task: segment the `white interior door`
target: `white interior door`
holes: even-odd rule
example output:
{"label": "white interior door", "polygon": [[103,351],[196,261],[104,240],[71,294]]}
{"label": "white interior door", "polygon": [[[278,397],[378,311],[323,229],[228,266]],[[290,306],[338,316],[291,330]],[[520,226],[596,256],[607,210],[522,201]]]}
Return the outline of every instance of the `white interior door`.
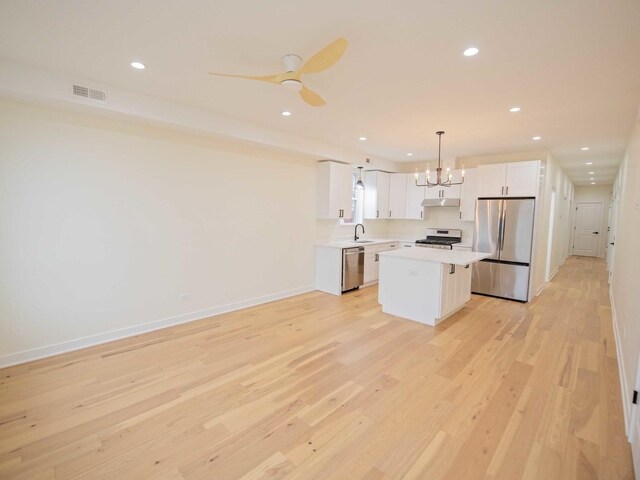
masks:
{"label": "white interior door", "polygon": [[573,255],[597,257],[600,238],[601,233],[602,221],[602,203],[578,203],[576,207],[574,243]]}

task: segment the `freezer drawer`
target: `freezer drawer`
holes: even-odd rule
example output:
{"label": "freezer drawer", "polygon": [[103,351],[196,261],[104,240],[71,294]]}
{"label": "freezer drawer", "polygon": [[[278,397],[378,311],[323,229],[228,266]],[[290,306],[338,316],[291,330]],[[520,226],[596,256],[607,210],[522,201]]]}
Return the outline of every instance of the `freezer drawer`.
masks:
{"label": "freezer drawer", "polygon": [[489,295],[524,302],[528,301],[529,279],[529,266],[507,264],[495,262],[480,261],[473,264],[472,280],[472,284],[471,288],[473,293]]}

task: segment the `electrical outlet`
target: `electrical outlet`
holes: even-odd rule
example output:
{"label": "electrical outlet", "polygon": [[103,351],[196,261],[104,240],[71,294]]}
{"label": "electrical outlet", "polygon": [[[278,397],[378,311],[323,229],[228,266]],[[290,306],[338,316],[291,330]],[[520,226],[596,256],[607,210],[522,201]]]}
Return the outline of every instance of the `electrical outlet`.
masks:
{"label": "electrical outlet", "polygon": [[191,300],[191,296],[189,293],[185,293],[180,295],[180,301],[183,302],[187,302]]}

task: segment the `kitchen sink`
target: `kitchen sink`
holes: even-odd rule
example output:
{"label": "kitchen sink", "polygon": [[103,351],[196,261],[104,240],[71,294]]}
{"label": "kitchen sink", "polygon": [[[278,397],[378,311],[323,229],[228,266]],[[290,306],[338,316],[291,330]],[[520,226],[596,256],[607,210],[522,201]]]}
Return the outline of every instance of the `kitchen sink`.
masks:
{"label": "kitchen sink", "polygon": [[372,243],[375,241],[373,240],[358,240],[356,241],[354,242],[359,244],[362,243]]}

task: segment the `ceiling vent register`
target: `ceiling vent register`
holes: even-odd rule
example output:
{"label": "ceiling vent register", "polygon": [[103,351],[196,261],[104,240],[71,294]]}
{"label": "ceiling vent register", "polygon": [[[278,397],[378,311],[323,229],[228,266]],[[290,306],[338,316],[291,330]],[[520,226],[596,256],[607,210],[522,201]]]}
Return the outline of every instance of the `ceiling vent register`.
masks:
{"label": "ceiling vent register", "polygon": [[74,84],[72,90],[73,95],[102,103],[106,103],[106,92],[99,90],[87,87]]}

